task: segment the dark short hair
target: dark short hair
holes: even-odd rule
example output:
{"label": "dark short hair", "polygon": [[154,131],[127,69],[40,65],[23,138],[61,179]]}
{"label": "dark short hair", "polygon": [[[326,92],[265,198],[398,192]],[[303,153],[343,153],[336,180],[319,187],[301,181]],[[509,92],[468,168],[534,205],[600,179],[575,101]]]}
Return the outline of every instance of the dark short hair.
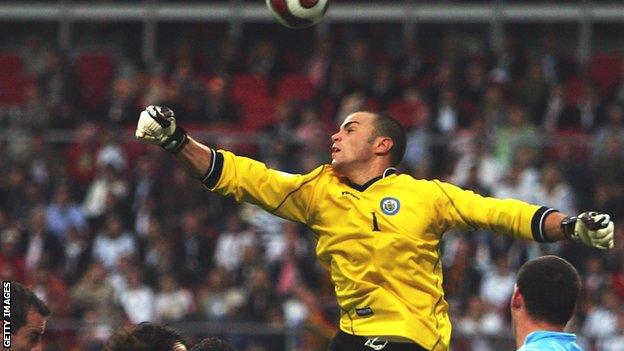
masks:
{"label": "dark short hair", "polygon": [[105,347],[105,351],[171,351],[175,343],[185,343],[180,334],[175,330],[167,326],[146,322],[142,322],[130,330],[126,330],[122,329],[117,332],[110,338]]}
{"label": "dark short hair", "polygon": [[16,335],[20,328],[26,325],[28,312],[33,310],[45,318],[49,317],[51,314],[51,310],[46,306],[44,302],[37,297],[34,293],[25,286],[17,282],[11,282],[11,324],[12,322],[11,334]]}
{"label": "dark short hair", "polygon": [[202,340],[191,348],[190,351],[237,351],[233,347],[222,340],[214,337],[209,337],[211,338],[206,338]]}
{"label": "dark short hair", "polygon": [[517,286],[524,300],[528,315],[538,321],[546,322],[551,324],[565,326],[574,313],[581,286],[580,277],[576,269],[568,261],[556,256],[548,255],[527,262],[520,268],[517,278]]}
{"label": "dark short hair", "polygon": [[406,147],[406,136],[404,128],[397,119],[388,113],[384,112],[370,112],[375,116],[373,137],[377,137],[382,136],[391,138],[393,141],[393,146],[390,151],[392,165],[397,166],[402,161]]}

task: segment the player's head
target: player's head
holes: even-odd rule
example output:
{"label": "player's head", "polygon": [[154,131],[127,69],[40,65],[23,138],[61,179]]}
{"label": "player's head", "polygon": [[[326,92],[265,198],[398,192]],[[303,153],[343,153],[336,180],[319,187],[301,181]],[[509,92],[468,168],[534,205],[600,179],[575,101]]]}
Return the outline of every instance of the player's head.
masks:
{"label": "player's head", "polygon": [[217,338],[212,337],[210,338],[206,338],[202,340],[198,343],[193,346],[190,351],[236,351],[234,348],[225,342]]}
{"label": "player's head", "polygon": [[399,122],[388,114],[371,112],[357,112],[348,116],[342,124],[339,131],[332,136],[332,165],[338,171],[343,172],[353,165],[370,163],[374,158],[381,157],[387,160],[387,166],[396,166],[401,162],[406,146],[406,137],[403,128]]}
{"label": "player's head", "polygon": [[[20,283],[12,282],[10,284],[11,310],[11,350],[20,351],[28,351],[33,350],[39,346],[43,334],[46,326],[46,319],[50,316],[51,312],[49,308],[31,291]],[[9,287],[3,286],[4,290]]]}
{"label": "player's head", "polygon": [[563,329],[574,313],[581,286],[580,276],[574,267],[567,261],[559,257],[549,255],[532,260],[524,264],[518,272],[516,285],[511,302],[512,318],[515,324],[519,318],[525,316],[535,323],[546,324]]}
{"label": "player's head", "polygon": [[178,332],[169,327],[151,323],[145,322],[140,324],[129,330],[120,330],[113,335],[106,344],[105,351],[188,351],[182,338]]}

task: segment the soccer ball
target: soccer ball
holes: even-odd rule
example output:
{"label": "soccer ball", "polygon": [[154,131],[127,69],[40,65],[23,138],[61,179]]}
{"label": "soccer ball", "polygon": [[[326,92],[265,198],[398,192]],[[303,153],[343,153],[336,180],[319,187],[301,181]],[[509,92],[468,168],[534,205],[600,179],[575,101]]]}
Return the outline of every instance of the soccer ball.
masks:
{"label": "soccer ball", "polygon": [[298,29],[309,27],[321,21],[329,5],[329,0],[266,0],[267,6],[279,23],[289,28]]}

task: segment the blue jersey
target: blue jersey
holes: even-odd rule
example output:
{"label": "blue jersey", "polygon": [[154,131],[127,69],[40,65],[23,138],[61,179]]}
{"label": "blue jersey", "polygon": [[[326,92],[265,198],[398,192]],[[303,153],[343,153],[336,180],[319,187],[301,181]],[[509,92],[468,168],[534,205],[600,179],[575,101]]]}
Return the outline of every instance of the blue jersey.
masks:
{"label": "blue jersey", "polygon": [[576,336],[572,333],[541,331],[537,331],[529,334],[526,338],[523,346],[516,351],[583,351],[576,343]]}

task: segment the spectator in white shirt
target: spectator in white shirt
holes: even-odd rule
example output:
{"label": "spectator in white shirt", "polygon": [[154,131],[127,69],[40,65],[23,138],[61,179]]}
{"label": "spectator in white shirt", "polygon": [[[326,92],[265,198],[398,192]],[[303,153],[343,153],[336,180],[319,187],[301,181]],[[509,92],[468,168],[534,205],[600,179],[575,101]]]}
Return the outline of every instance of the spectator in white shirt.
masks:
{"label": "spectator in white shirt", "polygon": [[595,305],[588,313],[582,328],[582,332],[585,336],[594,337],[602,337],[611,336],[618,332],[617,327],[618,327],[617,312],[620,306],[620,302],[614,292],[606,288],[601,294],[600,299],[600,304]]}
{"label": "spectator in white shirt", "polygon": [[104,230],[97,234],[94,242],[92,254],[93,259],[102,263],[109,271],[114,270],[119,258],[125,256],[134,256],[136,253],[136,246],[133,236],[128,232],[124,232],[121,219],[118,215],[112,214],[107,217]]}
{"label": "spectator in white shirt", "polygon": [[507,259],[504,255],[498,255],[494,260],[494,269],[485,273],[480,288],[480,296],[486,304],[490,304],[495,306],[500,309],[505,308],[512,293],[515,282],[515,278],[509,267]]}
{"label": "spectator in white shirt", "polygon": [[129,270],[127,279],[128,283],[127,289],[119,294],[119,303],[123,308],[128,318],[132,323],[137,324],[146,321],[154,321],[156,314],[156,301],[153,290],[145,284],[141,275],[141,273],[138,269],[134,269],[130,271]]}
{"label": "spectator in white shirt", "polygon": [[157,321],[162,323],[179,321],[184,319],[191,311],[193,300],[193,294],[186,289],[179,286],[175,276],[172,274],[166,274],[160,278],[159,283],[160,290],[156,295],[156,317]]}
{"label": "spectator in white shirt", "polygon": [[243,223],[237,214],[230,214],[226,220],[225,231],[220,234],[216,246],[214,258],[217,265],[224,268],[229,272],[233,272],[238,268],[242,261],[246,248],[254,244],[254,234],[245,228]]}

